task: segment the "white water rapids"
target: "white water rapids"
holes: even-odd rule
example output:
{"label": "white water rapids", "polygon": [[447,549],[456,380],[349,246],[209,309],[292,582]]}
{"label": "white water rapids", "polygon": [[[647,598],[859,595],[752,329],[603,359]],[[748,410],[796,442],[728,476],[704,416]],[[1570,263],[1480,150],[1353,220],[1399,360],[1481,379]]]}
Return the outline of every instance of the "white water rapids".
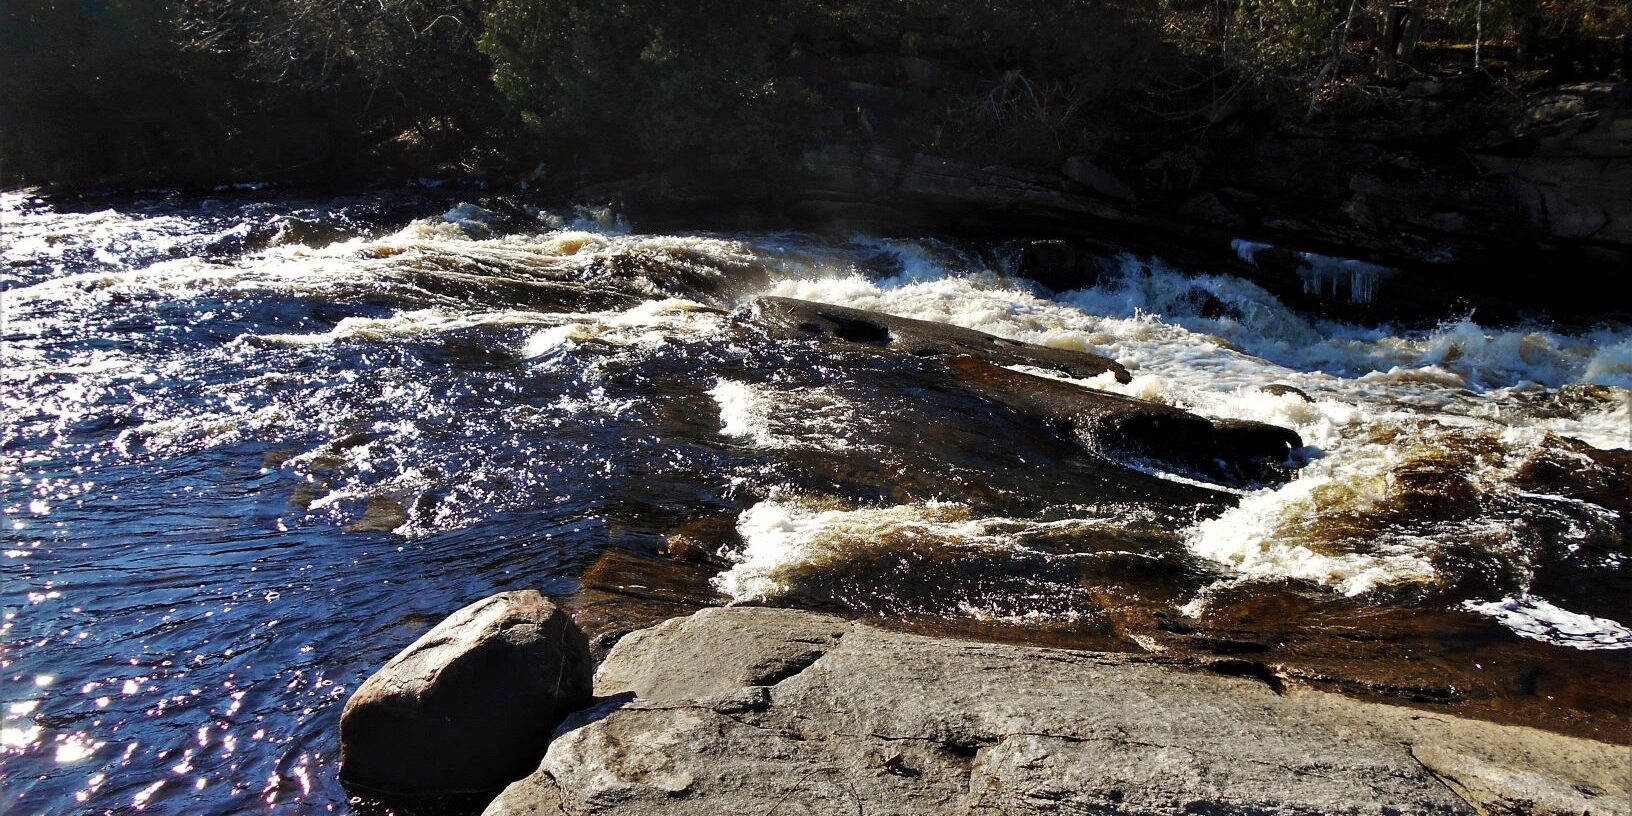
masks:
{"label": "white water rapids", "polygon": [[[169,217],[138,219],[107,212],[37,221],[13,217],[3,258],[15,264],[78,255],[91,269],[12,287],[6,294],[10,331],[28,333],[65,314],[97,311],[128,297],[275,292],[330,297],[359,292],[393,291],[401,305],[382,317],[347,317],[322,333],[245,333],[226,347],[225,354],[254,355],[261,346],[308,346],[417,337],[482,328],[527,327],[527,340],[501,352],[553,366],[584,344],[650,352],[678,338],[726,338],[730,309],[758,295],[776,295],[941,322],[1041,345],[1095,352],[1118,359],[1134,374],[1126,385],[1104,376],[1079,384],[1176,406],[1209,417],[1259,420],[1296,429],[1306,443],[1307,466],[1288,484],[1244,493],[1238,506],[1181,533],[1191,552],[1229,567],[1238,581],[1299,579],[1348,595],[1438,579],[1432,554],[1455,540],[1501,540],[1502,532],[1465,519],[1434,530],[1385,530],[1363,547],[1310,547],[1311,529],[1329,515],[1362,511],[1387,497],[1394,468],[1456,446],[1494,446],[1466,475],[1481,491],[1513,492],[1512,467],[1556,433],[1601,448],[1632,447],[1632,331],[1623,326],[1565,335],[1544,327],[1487,329],[1470,316],[1423,332],[1316,320],[1292,311],[1258,286],[1229,276],[1191,275],[1131,255],[1093,288],[1051,294],[947,243],[858,236],[838,243],[795,234],[729,237],[637,235],[607,215],[559,219],[541,233],[484,238],[469,235],[471,210],[455,208],[444,218],[422,219],[395,233],[343,241],[326,247],[280,246],[235,261],[211,260],[184,253],[186,225]],[[862,546],[877,525],[917,526],[935,537],[1022,547],[1025,520],[966,518],[943,504],[835,509],[816,496],[775,495],[743,513],[737,529],[746,543],[716,585],[735,601],[774,598],[806,563]],[[875,456],[849,438],[849,431],[888,418],[860,415],[841,393],[821,387],[780,390],[721,377],[712,389],[721,435],[764,449],[813,449]],[[656,259],[668,274],[619,278],[646,299],[631,308],[568,312],[468,302],[422,285],[427,276],[484,286],[484,270],[521,270],[547,281],[628,257]],[[87,393],[163,373],[115,349],[93,351],[66,366],[26,347],[7,350],[7,379],[16,383],[73,373],[85,375],[31,392],[27,407],[8,397],[9,412],[49,411],[60,425],[72,424]],[[1468,603],[1525,636],[1596,648],[1632,646],[1624,622],[1584,617],[1522,594]],[[187,412],[125,432],[155,447],[213,444],[298,420],[286,406]],[[445,515],[407,521],[401,532],[422,535],[478,516]],[[564,413],[621,410],[591,397],[558,403]],[[1293,386],[1309,397],[1260,390],[1271,383]],[[1206,590],[1183,607],[1191,615],[1206,609]],[[424,399],[405,382],[397,399]],[[358,458],[384,445],[371,443],[346,454]],[[1203,301],[1227,306],[1204,317]],[[382,429],[389,435],[412,435],[407,426]],[[159,260],[127,261],[137,249]]]}

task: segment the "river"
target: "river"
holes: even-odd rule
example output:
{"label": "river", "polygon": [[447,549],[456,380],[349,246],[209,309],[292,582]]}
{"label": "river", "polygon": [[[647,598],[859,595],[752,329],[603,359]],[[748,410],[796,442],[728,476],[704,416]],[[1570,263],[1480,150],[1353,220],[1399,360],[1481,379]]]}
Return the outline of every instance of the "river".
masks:
{"label": "river", "polygon": [[[0,199],[4,619],[0,624],[0,813],[346,812],[355,805],[334,777],[339,708],[365,676],[451,610],[496,591],[532,587],[564,599],[594,635],[710,603],[769,603],[870,615],[919,631],[1185,657],[1247,659],[1317,686],[1627,742],[1632,575],[1628,552],[1632,430],[1632,327],[1487,326],[1458,315],[1419,329],[1340,322],[1299,314],[1253,283],[1132,253],[1107,254],[1094,287],[1056,294],[1008,273],[1000,256],[953,240],[810,234],[646,234],[603,209],[534,212],[524,224],[428,191],[325,199],[245,193],[60,205],[12,192]],[[939,359],[778,335],[756,322],[761,296],[794,298],[955,325],[1026,343],[1107,355],[1129,368],[1128,382],[1013,364],[1006,371],[1172,405],[1211,418],[1273,422],[1302,436],[1288,480],[1214,480],[1052,437],[968,390]]]}

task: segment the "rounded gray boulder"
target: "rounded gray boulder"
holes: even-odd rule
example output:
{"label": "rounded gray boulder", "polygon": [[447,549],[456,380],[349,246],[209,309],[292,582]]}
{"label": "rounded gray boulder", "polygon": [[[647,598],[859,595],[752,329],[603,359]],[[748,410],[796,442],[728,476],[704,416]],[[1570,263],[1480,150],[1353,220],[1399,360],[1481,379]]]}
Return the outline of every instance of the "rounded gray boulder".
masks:
{"label": "rounded gray boulder", "polygon": [[345,705],[340,722],[342,780],[378,793],[443,793],[495,789],[531,772],[546,749],[552,730],[566,715],[587,705],[592,693],[593,664],[587,639],[571,618],[535,590],[504,592],[460,609],[400,653],[359,687]]}

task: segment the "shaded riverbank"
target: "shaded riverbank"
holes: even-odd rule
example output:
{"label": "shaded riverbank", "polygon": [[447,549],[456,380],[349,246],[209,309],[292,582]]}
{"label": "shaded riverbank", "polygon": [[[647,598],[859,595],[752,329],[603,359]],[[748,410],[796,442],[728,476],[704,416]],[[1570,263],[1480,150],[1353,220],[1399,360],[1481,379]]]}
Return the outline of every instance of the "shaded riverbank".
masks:
{"label": "shaded riverbank", "polygon": [[430,179],[618,208],[649,230],[808,231],[837,223],[870,232],[1090,239],[1108,234],[1156,253],[1195,252],[1207,265],[1232,256],[1232,240],[1285,247],[1237,265],[1287,299],[1306,287],[1363,306],[1358,318],[1422,316],[1421,304],[1447,302],[1501,322],[1541,308],[1558,317],[1593,316],[1632,259],[1632,93],[1626,16],[1611,4],[1364,2],[1347,7],[1269,0],[1253,7],[1185,2],[1088,4],[1035,0],[1001,9],[919,1],[900,5],[793,3],[771,16],[727,3],[702,13],[655,2],[409,2],[390,7],[279,0],[253,12],[236,0],[195,0],[185,3],[22,4],[10,10],[0,52],[18,68],[0,79],[0,185],[39,184],[61,191],[179,184],[198,194],[224,182],[354,186]]}

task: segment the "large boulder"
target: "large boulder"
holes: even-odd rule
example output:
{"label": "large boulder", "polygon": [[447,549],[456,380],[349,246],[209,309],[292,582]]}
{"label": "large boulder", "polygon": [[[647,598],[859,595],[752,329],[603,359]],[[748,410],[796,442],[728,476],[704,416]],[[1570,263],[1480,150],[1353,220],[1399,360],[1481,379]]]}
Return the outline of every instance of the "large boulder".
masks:
{"label": "large boulder", "polygon": [[1093,281],[1081,273],[1076,251],[1069,242],[1059,240],[1034,240],[1017,242],[1005,248],[1010,256],[1012,271],[1017,276],[1035,281],[1055,291],[1064,291],[1091,286]]}
{"label": "large boulder", "polygon": [[457,611],[396,656],[360,686],[347,703],[341,717],[341,777],[350,785],[381,794],[447,793],[495,789],[528,773],[544,752],[553,729],[569,713],[588,705],[594,678],[588,640],[571,619],[537,591],[502,592]]}
{"label": "large boulder", "polygon": [[1118,202],[1131,203],[1136,199],[1136,192],[1124,182],[1094,164],[1088,156],[1076,155],[1064,160],[1061,167],[1062,175],[1082,186],[1092,193]]}
{"label": "large boulder", "polygon": [[1045,418],[1053,425],[1071,431],[1084,449],[1112,461],[1131,466],[1153,465],[1220,484],[1237,485],[1286,481],[1292,476],[1289,459],[1304,444],[1296,431],[1269,424],[1243,420],[1211,420],[1173,407],[1021,373],[969,356],[953,358],[949,363],[964,384],[993,402],[1027,415]]}
{"label": "large boulder", "polygon": [[782,610],[731,608],[705,610],[624,639],[609,655],[596,681],[603,704],[570,718],[534,773],[507,787],[484,816],[858,813],[973,816],[1072,813],[1167,814],[1200,813],[1368,814],[1626,814],[1629,749],[1527,729],[1375,704],[1260,680],[1180,671],[1125,656],[967,642],[898,633],[826,616]]}

